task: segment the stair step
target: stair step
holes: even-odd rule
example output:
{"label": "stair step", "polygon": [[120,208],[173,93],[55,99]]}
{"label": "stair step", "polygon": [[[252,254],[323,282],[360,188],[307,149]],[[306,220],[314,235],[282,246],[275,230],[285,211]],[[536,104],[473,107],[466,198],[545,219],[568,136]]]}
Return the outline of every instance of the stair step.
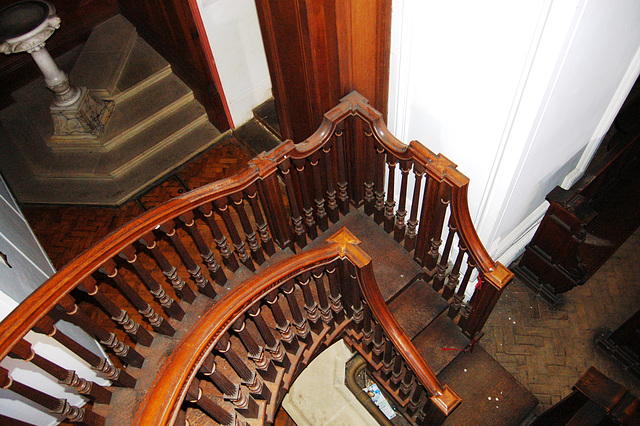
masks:
{"label": "stair step", "polygon": [[469,339],[465,336],[457,325],[443,312],[427,327],[412,339],[413,344],[435,374],[439,373],[465,349],[469,343]]}
{"label": "stair step", "polygon": [[[116,178],[125,173],[145,158],[164,148],[186,134],[207,122],[207,117],[203,107],[196,100],[191,100],[189,103],[174,111],[166,117],[153,123],[149,126],[107,152],[56,152],[54,164],[47,173],[37,175],[42,178]],[[216,138],[220,132],[214,131],[211,137]]]}
{"label": "stair step", "polygon": [[487,426],[519,425],[537,405],[537,399],[497,362],[478,345],[472,352],[461,353],[446,367],[437,376],[440,382],[448,385],[461,397],[463,402],[445,420],[444,425],[480,424]]}
{"label": "stair step", "polygon": [[411,284],[395,297],[388,305],[390,310],[409,338],[413,338],[443,312],[448,306],[442,297],[436,292],[422,279],[418,279]]}
{"label": "stair step", "polygon": [[86,87],[99,97],[104,98],[111,98],[117,92],[117,84],[137,39],[137,35],[135,27],[121,15],[117,15],[95,27],[84,46],[82,51],[70,73],[70,80],[74,85]]}
{"label": "stair step", "polygon": [[135,42],[130,56],[115,87],[113,98],[117,102],[121,102],[134,95],[139,91],[150,85],[171,73],[171,68],[169,63],[146,42],[142,38],[138,37]]}
{"label": "stair step", "polygon": [[262,152],[267,152],[279,145],[282,141],[279,139],[259,122],[255,119],[251,119],[236,130],[234,131],[234,135],[248,146],[256,155]]}
{"label": "stair step", "polygon": [[256,120],[265,127],[279,139],[282,140],[282,135],[274,98],[271,98],[253,109],[253,114]]}

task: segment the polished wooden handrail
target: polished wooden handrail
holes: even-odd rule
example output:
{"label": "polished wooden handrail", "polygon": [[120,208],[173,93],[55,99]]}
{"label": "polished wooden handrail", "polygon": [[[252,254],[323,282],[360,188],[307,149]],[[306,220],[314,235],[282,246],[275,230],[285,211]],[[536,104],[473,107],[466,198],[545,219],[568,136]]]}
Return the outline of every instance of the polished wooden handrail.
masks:
{"label": "polished wooden handrail", "polygon": [[[490,288],[474,294],[474,305],[481,312],[469,319],[466,329],[472,337],[480,329],[512,274],[500,264],[493,261],[481,242],[472,223],[467,202],[468,179],[456,169],[456,165],[441,154],[435,154],[415,140],[407,145],[395,138],[386,127],[381,114],[370,106],[365,98],[354,91],[343,98],[340,104],[326,113],[319,129],[305,141],[295,144],[289,140],[267,153],[262,153],[250,162],[245,170],[235,176],[212,183],[177,197],[147,212],[110,235],[75,259],[48,280],[12,312],[0,325],[0,359],[4,358],[38,322],[56,307],[66,296],[107,262],[157,228],[207,204],[251,189],[252,185],[263,184],[276,194],[279,187],[275,178],[280,172],[279,167],[292,159],[300,162],[322,154],[323,148],[329,150],[337,133],[342,133],[343,122],[352,117],[363,120],[375,140],[388,155],[402,161],[409,161],[422,168],[429,177],[450,192],[450,211],[457,228],[457,233],[483,280]],[[359,265],[359,278],[374,313],[382,319],[381,324],[385,332],[407,358],[407,363],[418,379],[432,394],[432,401],[444,412],[448,414],[460,401],[451,390],[438,384],[432,372],[422,366],[424,362],[388,311],[381,297],[377,299],[372,289],[374,280],[365,256],[354,247],[347,250],[350,262]],[[185,374],[190,374],[201,360],[189,360],[191,367],[175,377],[182,386],[171,390],[163,383],[157,386],[173,401],[183,400],[185,392]],[[281,234],[278,243],[283,248],[288,232],[294,232],[279,222],[280,230],[272,230]],[[204,340],[211,341],[214,332],[211,323],[197,334]],[[251,299],[225,299],[220,304],[228,307]],[[265,276],[250,281],[267,287]],[[206,347],[196,345],[193,349],[201,353]],[[312,259],[306,253],[301,259]],[[384,192],[384,188],[376,187],[376,191]]]}
{"label": "polished wooden handrail", "polygon": [[151,426],[172,424],[175,420],[191,380],[204,362],[205,357],[228,330],[237,318],[268,294],[285,283],[293,276],[299,273],[313,270],[319,266],[328,264],[339,258],[346,259],[356,266],[359,283],[366,302],[380,322],[398,350],[406,360],[422,385],[433,395],[431,399],[444,414],[448,414],[462,401],[448,386],[440,384],[435,375],[391,314],[380,292],[371,267],[371,258],[358,246],[359,242],[345,227],[327,240],[327,244],[314,250],[304,251],[261,272],[232,290],[201,318],[177,347],[159,372],[136,415],[134,424]]}

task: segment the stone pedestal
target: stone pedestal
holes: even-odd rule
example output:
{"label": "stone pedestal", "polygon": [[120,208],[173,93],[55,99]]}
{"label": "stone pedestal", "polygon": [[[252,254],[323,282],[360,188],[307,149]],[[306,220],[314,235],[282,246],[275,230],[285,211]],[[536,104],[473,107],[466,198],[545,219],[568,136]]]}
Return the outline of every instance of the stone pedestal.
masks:
{"label": "stone pedestal", "polygon": [[55,8],[50,3],[39,0],[29,0],[10,5],[0,10],[0,52],[7,54],[25,52],[31,55],[43,74],[46,86],[54,93],[54,100],[50,108],[54,126],[53,140],[98,139],[102,134],[115,103],[94,98],[85,88],[78,88],[70,83],[66,74],[58,67],[44,47],[46,41],[60,25],[60,19],[55,14]]}

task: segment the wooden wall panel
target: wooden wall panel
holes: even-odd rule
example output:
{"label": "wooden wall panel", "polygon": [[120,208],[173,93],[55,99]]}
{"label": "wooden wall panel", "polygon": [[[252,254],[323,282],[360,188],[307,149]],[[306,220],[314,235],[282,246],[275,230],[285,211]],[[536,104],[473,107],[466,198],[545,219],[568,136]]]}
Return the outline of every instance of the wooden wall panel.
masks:
{"label": "wooden wall panel", "polygon": [[300,141],[311,135],[322,120],[323,113],[338,103],[340,98],[353,90],[357,90],[370,100],[371,104],[386,115],[388,92],[391,10],[391,2],[382,0],[255,0],[258,12],[273,86],[273,91],[282,131],[284,137]]}
{"label": "wooden wall panel", "polygon": [[[47,49],[54,58],[68,51],[74,47],[86,41],[93,27],[118,13],[118,7],[117,0],[48,0],[55,6],[57,15],[61,18],[61,26],[46,43]],[[0,56],[0,107],[8,105],[11,101],[10,93],[23,85],[40,77],[41,73],[29,54],[25,53]],[[0,0],[0,9],[16,2],[15,0]]]}
{"label": "wooden wall panel", "polygon": [[221,131],[229,130],[231,121],[223,96],[221,85],[199,15],[195,18],[191,6],[195,7],[195,2],[180,0],[119,0],[121,13],[134,24],[142,37],[167,59],[176,74],[189,85],[198,101],[205,106],[210,120]]}

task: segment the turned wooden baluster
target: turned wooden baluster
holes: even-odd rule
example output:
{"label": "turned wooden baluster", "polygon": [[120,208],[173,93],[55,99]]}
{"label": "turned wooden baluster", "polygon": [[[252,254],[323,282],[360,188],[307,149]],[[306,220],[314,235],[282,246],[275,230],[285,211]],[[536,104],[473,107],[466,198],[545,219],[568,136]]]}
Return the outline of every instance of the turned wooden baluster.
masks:
{"label": "turned wooden baluster", "polygon": [[375,146],[370,133],[365,133],[366,137],[364,137],[364,146],[365,166],[363,188],[364,186],[364,194],[363,198],[364,206],[364,212],[369,216],[373,215],[375,210],[374,205],[375,168],[376,162]]}
{"label": "turned wooden baluster", "polygon": [[313,209],[309,195],[310,189],[307,183],[305,168],[305,159],[295,160],[294,161],[295,168],[297,172],[296,174],[299,184],[300,192],[303,204],[304,222],[309,236],[313,241],[318,235],[316,224],[313,213]]}
{"label": "turned wooden baluster", "polygon": [[369,307],[366,303],[364,306],[364,312],[362,326],[362,347],[365,351],[369,352],[371,348],[369,347],[372,345],[373,341],[374,325],[372,321],[372,314]]}
{"label": "turned wooden baluster", "polygon": [[423,386],[416,382],[416,385],[407,406],[408,410],[407,410],[409,414],[414,415],[415,413],[420,407],[423,402],[422,399],[422,395],[424,394],[424,390]]}
{"label": "turned wooden baluster", "polygon": [[317,334],[322,328],[322,323],[320,320],[320,315],[318,309],[318,305],[314,298],[311,288],[310,289],[311,276],[310,272],[304,272],[295,278],[302,290],[305,303],[304,308],[307,313],[307,319],[311,322],[311,326]]}
{"label": "turned wooden baluster", "polygon": [[322,168],[318,166],[320,159],[320,153],[317,152],[310,157],[311,173],[313,177],[314,185],[315,198],[314,200],[316,207],[315,211],[318,224],[321,230],[325,231],[328,227],[328,217],[326,212],[322,178],[324,174]]}
{"label": "turned wooden baluster", "polygon": [[205,241],[195,222],[195,218],[193,212],[189,211],[179,216],[180,219],[186,227],[189,233],[193,239],[200,254],[211,276],[218,285],[223,286],[227,282],[227,278],[223,270],[214,258],[214,254]]}
{"label": "turned wooden baluster", "polygon": [[66,399],[58,398],[52,396],[26,385],[16,381],[9,376],[8,370],[0,366],[0,387],[3,389],[8,389],[22,396],[47,409],[56,415],[61,415],[71,422],[81,422],[87,425],[100,425],[104,424],[105,418],[83,408],[70,405]]}
{"label": "turned wooden baluster", "polygon": [[107,379],[112,381],[114,385],[124,387],[134,388],[136,384],[136,380],[126,372],[119,368],[114,367],[107,359],[98,356],[63,333],[55,327],[53,319],[46,316],[37,321],[34,331],[51,337],[89,364],[91,368],[101,374]]}
{"label": "turned wooden baluster", "polygon": [[110,315],[113,320],[122,326],[125,332],[129,334],[136,342],[145,346],[150,346],[153,340],[153,336],[144,328],[140,326],[137,322],[130,318],[127,312],[113,303],[110,298],[105,295],[100,291],[95,279],[89,275],[77,288],[85,292],[90,296]]}
{"label": "turned wooden baluster", "polygon": [[223,263],[232,271],[236,271],[239,267],[238,261],[233,252],[229,247],[226,238],[222,233],[217,222],[216,221],[211,203],[207,203],[199,208],[205,218],[206,221],[213,236],[219,251],[222,256]]}
{"label": "turned wooden baluster", "polygon": [[[375,170],[375,190],[374,219],[377,224],[382,224],[384,220],[385,204],[385,192],[384,188],[385,166],[385,150],[377,144],[374,144],[376,153]],[[371,138],[371,134],[367,134],[367,138]],[[393,198],[393,192],[391,196]]]}
{"label": "turned wooden baluster", "polygon": [[236,193],[229,196],[233,202],[233,206],[237,213],[241,223],[245,236],[246,242],[250,249],[254,261],[259,265],[263,264],[265,260],[264,254],[260,245],[257,240],[257,236],[251,224],[247,214],[242,193]]}
{"label": "turned wooden baluster", "polygon": [[433,286],[434,290],[439,291],[443,288],[446,276],[446,272],[448,265],[448,261],[453,242],[457,229],[452,215],[449,220],[448,227],[448,231],[447,240],[442,254],[438,263],[436,273],[433,282]]}
{"label": "turned wooden baluster", "polygon": [[194,377],[188,388],[185,399],[187,401],[195,404],[215,421],[222,425],[237,426],[245,425],[245,423],[237,418],[237,414],[234,412],[230,412],[205,395],[200,385],[200,381]]}
{"label": "turned wooden baluster", "polygon": [[293,231],[295,235],[295,239],[301,249],[307,245],[306,236],[306,232],[299,209],[291,171],[292,169],[289,159],[285,159],[279,166],[284,178],[290,207],[293,226]]}
{"label": "turned wooden baluster", "polygon": [[216,293],[211,283],[203,275],[200,267],[196,263],[178,235],[173,220],[170,220],[161,225],[159,229],[170,239],[173,246],[184,264],[199,290],[199,292],[213,299],[216,297]]}
{"label": "turned wooden baluster", "polygon": [[415,162],[414,167],[414,171],[415,181],[413,193],[410,217],[407,223],[407,230],[405,236],[405,249],[410,252],[415,248],[418,222],[417,217],[420,201],[421,186],[423,177],[425,173],[425,167]]}
{"label": "turned wooden baluster", "polygon": [[338,205],[343,215],[345,215],[349,212],[350,206],[348,191],[348,186],[346,170],[344,139],[344,132],[345,126],[343,121],[337,125],[335,133],[336,149],[338,163],[337,167],[338,175],[338,179],[337,183],[338,191],[337,197],[338,201]]}
{"label": "turned wooden baluster", "polygon": [[225,375],[218,371],[213,355],[210,353],[203,364],[199,371],[214,384],[217,389],[223,394],[225,400],[232,403],[236,411],[246,418],[257,418],[259,407],[255,400],[250,396],[245,395],[242,391],[240,386],[235,384],[230,380]]}
{"label": "turned wooden baluster", "polygon": [[193,291],[180,276],[178,273],[177,268],[172,265],[158,246],[154,233],[149,232],[143,235],[139,240],[150,252],[173,287],[177,296],[182,300],[190,304],[194,301],[196,296]]}
{"label": "turned wooden baluster", "polygon": [[263,217],[255,184],[251,184],[245,191],[248,198],[255,221],[260,239],[265,252],[271,257],[275,253],[275,246],[270,234],[268,226]]}
{"label": "turned wooden baluster", "polygon": [[395,349],[393,343],[388,339],[384,337],[384,350],[382,362],[381,372],[381,376],[385,381],[389,381],[393,366],[393,360]]}
{"label": "turned wooden baluster", "polygon": [[170,317],[180,320],[184,317],[185,313],[184,311],[176,301],[167,294],[157,281],[153,278],[149,272],[142,264],[139,260],[135,249],[130,245],[125,248],[119,255],[129,263],[134,269],[137,274],[145,285]]}
{"label": "turned wooden baluster", "polygon": [[286,297],[287,303],[288,303],[293,320],[294,327],[299,338],[310,343],[312,338],[310,335],[310,327],[306,318],[302,314],[295,293],[294,279],[289,279],[281,288]]}
{"label": "turned wooden baluster", "polygon": [[324,170],[326,178],[326,187],[327,209],[329,217],[332,223],[336,223],[339,219],[339,210],[336,198],[337,193],[335,188],[336,186],[334,175],[334,163],[332,153],[332,143],[328,143],[322,148],[323,156],[322,161],[324,164]]}
{"label": "turned wooden baluster", "polygon": [[465,274],[461,283],[455,295],[452,303],[450,306],[448,314],[451,319],[456,317],[461,307],[465,294],[468,283],[475,267],[475,262],[470,255],[467,260],[467,268]]}
{"label": "turned wooden baluster", "polygon": [[257,328],[262,338],[265,343],[265,347],[271,355],[273,362],[280,367],[288,368],[290,365],[290,360],[280,340],[275,337],[272,332],[261,313],[261,308],[258,304],[254,304],[247,311]]}
{"label": "turned wooden baluster", "polygon": [[383,358],[384,348],[385,339],[384,339],[382,326],[376,321],[374,325],[373,347],[372,348],[373,358],[376,362],[380,362]]}
{"label": "turned wooden baluster", "polygon": [[341,288],[338,280],[337,271],[337,260],[328,265],[326,271],[329,282],[329,299],[331,308],[338,323],[342,322],[345,317],[344,309],[342,303],[342,297]]}
{"label": "turned wooden baluster", "polygon": [[433,271],[438,260],[439,254],[439,248],[442,242],[441,237],[445,216],[447,209],[450,203],[450,187],[447,185],[441,185],[438,197],[439,201],[433,214],[435,216],[431,236],[431,247],[429,251],[424,265],[429,271]]}
{"label": "turned wooden baluster", "polygon": [[152,307],[132,288],[128,285],[119,273],[115,263],[111,258],[102,264],[102,266],[99,271],[111,278],[118,288],[132,304],[147,320],[156,332],[170,336],[175,335],[175,329],[164,318],[154,311]]}
{"label": "turned wooden baluster", "polygon": [[[410,160],[400,160],[401,179],[401,183],[398,209],[395,216],[394,240],[398,242],[402,242],[405,236],[406,224],[405,222],[407,213],[406,208],[406,203],[408,183],[408,176],[411,169],[412,163]],[[390,190],[388,191],[391,193],[394,191]]]}
{"label": "turned wooden baluster", "polygon": [[114,333],[109,332],[99,325],[92,319],[80,311],[74,299],[70,295],[66,295],[59,301],[57,312],[66,320],[80,327],[86,332],[91,335],[103,345],[108,348],[112,349],[115,354],[125,363],[134,367],[140,368],[144,362],[144,358],[131,347],[123,343],[116,337]]}
{"label": "turned wooden baluster", "polygon": [[458,246],[458,253],[454,265],[449,274],[443,291],[442,296],[445,300],[449,301],[454,294],[456,287],[458,286],[461,266],[465,255],[467,251],[466,247],[462,241],[459,241]]}
{"label": "turned wooden baluster", "polygon": [[399,397],[403,400],[407,398],[410,394],[414,385],[414,376],[413,372],[409,369],[405,367],[404,375],[399,388]]}
{"label": "turned wooden baluster", "polygon": [[393,363],[393,367],[391,377],[389,383],[390,387],[395,391],[399,388],[401,380],[403,376],[403,367],[404,362],[401,356],[396,353]]}
{"label": "turned wooden baluster", "polygon": [[444,182],[439,182],[434,178],[430,178],[427,183],[424,194],[420,223],[420,227],[418,233],[414,258],[417,262],[430,272],[434,272],[438,257],[441,242],[440,238],[447,209],[450,197],[450,187]]}
{"label": "turned wooden baluster", "polygon": [[35,353],[30,343],[22,339],[11,349],[10,356],[13,358],[20,359],[32,363],[58,380],[60,383],[75,389],[79,393],[86,396],[99,403],[108,404],[111,399],[111,391],[93,382],[79,377],[75,371],[66,369],[46,359]]}
{"label": "turned wooden baluster", "polygon": [[279,289],[275,289],[267,294],[264,299],[268,304],[276,322],[276,328],[280,334],[281,340],[287,351],[292,354],[296,354],[299,347],[299,343],[295,335],[292,330],[291,324],[288,319],[287,319],[278,302],[279,296]]}
{"label": "turned wooden baluster", "polygon": [[259,373],[265,380],[273,382],[276,378],[277,372],[272,362],[265,354],[264,347],[258,344],[248,330],[243,316],[240,316],[234,323],[232,326],[232,330],[236,333],[247,351],[248,358],[252,359]]}
{"label": "turned wooden baluster", "polygon": [[244,362],[242,358],[233,350],[228,334],[224,334],[220,339],[216,345],[216,350],[221,353],[242,381],[242,385],[246,386],[252,396],[257,399],[269,401],[271,394],[269,389],[264,383],[262,379],[255,370],[251,370]]}
{"label": "turned wooden baluster", "polygon": [[214,201],[214,202],[222,217],[237,254],[238,258],[246,267],[252,271],[255,271],[255,266],[251,258],[247,252],[244,242],[242,241],[229,211],[228,204],[226,198],[222,198]]}
{"label": "turned wooden baluster", "polygon": [[333,317],[331,308],[323,280],[324,267],[320,267],[314,269],[312,273],[316,286],[316,290],[318,295],[318,299],[320,314],[320,316],[323,322],[328,325],[332,324]]}
{"label": "turned wooden baluster", "polygon": [[394,199],[395,183],[395,172],[397,160],[393,155],[389,154],[387,156],[388,173],[387,196],[384,206],[384,228],[387,233],[391,233],[394,229],[395,221],[395,217],[394,212],[396,203]]}
{"label": "turned wooden baluster", "polygon": [[343,289],[344,293],[351,295],[346,300],[350,300],[350,304],[352,311],[351,317],[355,324],[355,328],[358,332],[362,332],[362,328],[364,316],[364,307],[359,289],[355,267],[350,261],[343,261],[346,265],[346,271],[347,275],[346,286],[348,290]]}
{"label": "turned wooden baluster", "polygon": [[270,160],[266,160],[266,164],[259,164],[258,171],[260,178],[257,182],[259,196],[268,227],[272,237],[281,249],[288,247],[293,248],[294,242],[292,239],[291,227],[287,210],[285,206],[285,199],[284,189],[277,173],[277,167],[276,163]]}

